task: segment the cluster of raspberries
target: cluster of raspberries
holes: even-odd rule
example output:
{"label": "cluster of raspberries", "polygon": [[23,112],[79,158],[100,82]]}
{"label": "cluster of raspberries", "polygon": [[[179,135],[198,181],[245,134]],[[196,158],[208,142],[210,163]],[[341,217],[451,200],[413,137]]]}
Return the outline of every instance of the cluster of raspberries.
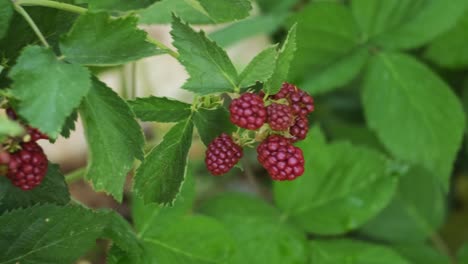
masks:
{"label": "cluster of raspberries", "polygon": [[[306,138],[309,126],[307,117],[314,109],[314,101],[310,95],[291,84],[285,83],[277,94],[265,97],[265,94],[244,93],[238,98],[232,101],[229,108],[231,122],[241,128],[260,131],[267,134],[265,138],[257,147],[258,161],[266,169],[273,180],[292,180],[304,174],[304,157],[301,149],[292,144]],[[230,136],[226,134],[222,134],[210,143],[206,152],[205,162],[208,169],[213,175],[220,175],[226,173],[235,166],[243,155],[242,147]]]}
{"label": "cluster of raspberries", "polygon": [[[27,125],[23,125],[27,133],[27,135],[19,142],[17,147],[14,148],[12,153],[5,151],[0,152],[0,167],[6,167],[6,176],[12,183],[14,185],[24,190],[32,190],[40,184],[46,175],[48,167],[48,160],[42,148],[37,143],[38,140],[43,139],[48,139],[48,137],[35,128],[33,128]],[[17,115],[11,108],[7,109],[7,114],[10,119],[17,120]]]}

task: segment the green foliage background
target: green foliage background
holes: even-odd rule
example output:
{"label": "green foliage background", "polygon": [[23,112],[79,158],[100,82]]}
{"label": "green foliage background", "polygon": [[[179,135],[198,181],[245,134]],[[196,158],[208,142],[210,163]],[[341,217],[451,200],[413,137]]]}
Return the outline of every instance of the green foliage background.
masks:
{"label": "green foliage background", "polygon": [[[126,174],[134,172],[130,223],[111,210],[91,210],[71,200],[65,178],[56,165],[51,164],[45,181],[39,188],[27,193],[18,191],[4,177],[0,178],[0,263],[72,263],[95,246],[95,239],[102,238],[112,241],[107,263],[297,263],[326,264],[342,263],[421,264],[468,263],[468,148],[466,137],[466,111],[468,107],[468,0],[352,0],[348,1],[250,0],[74,0],[59,1],[27,0],[0,0],[0,98],[12,104],[22,118],[54,139],[61,135],[68,137],[79,114],[84,124],[90,155],[85,177],[97,191],[104,191],[122,203]],[[293,182],[272,182],[256,164],[254,152],[246,152],[244,171],[257,179],[257,192],[238,193],[229,188],[244,173],[238,168],[223,178],[210,178],[201,159],[187,159],[191,144],[207,144],[222,132],[233,132],[225,106],[219,101],[221,93],[238,93],[247,89],[260,89],[275,94],[283,81],[294,83],[314,96],[317,110],[311,115],[311,130],[307,139],[298,144],[304,151],[307,173]],[[144,58],[168,53],[180,62],[190,76],[182,88],[197,95],[193,104],[161,97],[123,98],[97,79],[93,73]],[[236,67],[224,49],[242,40],[260,34],[268,34],[275,45],[266,48],[244,67]],[[175,123],[156,147],[148,149],[138,121]],[[137,25],[170,24],[175,51],[148,37]],[[22,134],[21,126],[1,116],[0,121],[0,139]],[[219,24],[231,21],[208,35],[193,29],[192,24]],[[45,37],[42,42],[20,14],[23,7]]]}

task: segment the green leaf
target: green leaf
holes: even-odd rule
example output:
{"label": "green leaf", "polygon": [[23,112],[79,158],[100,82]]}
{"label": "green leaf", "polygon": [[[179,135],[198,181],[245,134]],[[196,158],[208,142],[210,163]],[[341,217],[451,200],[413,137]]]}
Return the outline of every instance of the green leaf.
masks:
{"label": "green leaf", "polygon": [[[445,197],[441,190],[439,181],[430,171],[415,167],[408,170],[400,179],[397,191],[391,203],[382,212],[363,227],[363,231],[366,235],[391,242],[409,243],[414,242],[423,242],[439,228],[444,221],[445,215]],[[392,233],[387,231],[392,229]]]}
{"label": "green leaf", "polygon": [[159,0],[134,0],[130,1],[122,0],[86,0],[89,4],[88,6],[90,10],[95,11],[129,11],[134,10],[143,9],[151,5]]}
{"label": "green leaf", "polygon": [[95,240],[102,236],[103,231],[108,223],[109,218],[97,213],[75,206],[69,206],[61,207],[53,205],[42,205],[8,212],[0,216],[0,247],[2,250],[0,253],[0,263],[42,263],[55,264],[72,263],[95,245]]}
{"label": "green leaf", "polygon": [[448,85],[428,68],[410,56],[396,53],[381,53],[372,60],[364,82],[364,89],[362,97],[366,117],[369,127],[376,131],[381,141],[395,157],[421,165],[435,174],[446,191],[449,185],[449,177],[456,154],[460,146],[465,125],[465,116],[460,102]]}
{"label": "green leaf", "polygon": [[432,248],[424,244],[401,244],[399,245],[393,246],[394,250],[411,262],[413,264],[451,264],[450,258],[445,255],[443,255],[436,251]]}
{"label": "green leaf", "polygon": [[404,259],[393,250],[384,246],[353,240],[341,239],[339,240],[320,240],[312,241],[310,245],[311,263],[330,264],[340,264],[344,263],[349,264],[411,264]]}
{"label": "green leaf", "polygon": [[250,0],[219,0],[215,1],[209,0],[186,0],[189,4],[202,7],[213,21],[217,23],[227,22],[247,17],[249,14],[249,12],[252,8]]}
{"label": "green leaf", "polygon": [[0,0],[0,39],[3,38],[7,31],[10,25],[10,22],[14,11],[11,2],[8,0]]}
{"label": "green leaf", "polygon": [[275,13],[276,16],[276,14],[285,12],[292,8],[300,0],[256,0],[257,3],[262,10],[263,11],[267,13]]}
{"label": "green leaf", "polygon": [[75,124],[78,118],[78,113],[79,112],[75,111],[69,116],[68,116],[63,127],[62,128],[61,135],[66,138],[69,138],[71,134],[71,132],[75,130]]}
{"label": "green leaf", "polygon": [[143,156],[142,150],[144,143],[144,137],[140,127],[136,121],[130,108],[114,91],[98,80],[94,78],[93,83],[93,87],[84,100],[80,108],[80,113],[83,123],[90,153],[86,178],[92,182],[96,191],[104,191],[113,195],[118,201],[122,201],[123,189],[127,174],[132,169],[135,158],[142,160]]}
{"label": "green leaf", "polygon": [[298,50],[291,67],[291,78],[299,82],[304,83],[303,88],[314,94],[326,92],[345,85],[356,77],[364,65],[368,56],[368,50],[363,47],[363,43],[358,26],[350,10],[344,5],[337,3],[322,1],[324,2],[313,3],[309,5],[293,17],[298,24],[297,35]]}
{"label": "green leaf", "polygon": [[352,0],[352,9],[355,17],[358,23],[365,35],[364,39],[369,40],[378,46],[394,49],[406,49],[415,48],[424,44],[430,41],[440,34],[448,30],[455,25],[458,19],[462,16],[468,5],[468,2],[464,0],[452,0],[449,5],[445,0],[423,0],[419,1],[407,0],[393,0],[389,1],[369,0]]}
{"label": "green leaf", "polygon": [[265,49],[255,57],[252,60],[246,67],[240,75],[238,81],[238,87],[243,88],[248,87],[254,85],[258,82],[264,82],[268,80],[272,75],[275,69],[276,61],[278,54],[276,50],[276,45]]}
{"label": "green leaf", "polygon": [[209,37],[219,45],[222,47],[226,47],[236,43],[242,40],[262,34],[272,34],[280,27],[287,16],[286,14],[276,14],[272,15],[261,15],[247,18],[234,23],[232,23],[220,29],[209,34]]}
{"label": "green leaf", "polygon": [[186,178],[182,185],[181,190],[176,199],[172,207],[166,207],[156,204],[151,203],[145,204],[142,198],[135,196],[133,197],[132,212],[135,228],[137,231],[139,237],[143,237],[147,236],[152,237],[156,237],[158,233],[168,225],[172,224],[174,219],[178,218],[189,213],[192,209],[196,193],[194,176],[188,171]]}
{"label": "green leaf", "polygon": [[9,75],[13,80],[12,92],[15,98],[19,100],[18,114],[27,120],[30,125],[37,128],[54,139],[58,136],[67,118],[80,103],[91,87],[90,76],[88,70],[78,65],[68,64],[56,58],[53,51],[48,49],[36,46],[30,46],[24,49],[16,64],[11,70]]}
{"label": "green leaf", "polygon": [[280,90],[283,83],[287,80],[289,72],[291,61],[293,60],[296,49],[296,24],[291,27],[289,31],[286,39],[278,55],[276,62],[275,68],[271,76],[265,84],[265,92],[269,94],[276,94]]}
{"label": "green leaf", "polygon": [[147,33],[137,28],[137,18],[133,16],[129,16],[121,18],[111,18],[107,13],[86,13],[78,18],[70,32],[61,39],[60,48],[67,60],[72,62],[86,65],[101,66],[116,65],[163,53],[154,45],[147,41]]}
{"label": "green leaf", "polygon": [[134,188],[136,194],[144,199],[145,203],[154,202],[161,204],[172,204],[178,194],[185,177],[187,162],[187,154],[192,142],[193,124],[191,119],[187,119],[174,126],[164,137],[163,141],[148,154],[145,159],[136,172]]}
{"label": "green leaf", "polygon": [[233,257],[231,263],[236,264],[250,263],[289,264],[300,264],[307,263],[306,242],[305,235],[293,226],[288,224],[277,210],[259,199],[240,194],[231,193],[222,195],[208,200],[201,206],[201,212],[214,217],[224,223],[229,230],[235,241],[236,253]]}
{"label": "green leaf", "polygon": [[218,222],[211,218],[200,216],[187,216],[185,217],[173,219],[171,224],[167,226],[163,229],[159,229],[159,232],[153,236],[146,236],[142,238],[146,251],[145,262],[150,263],[173,264],[187,264],[230,263],[229,260],[233,252],[233,244],[232,239],[224,226]]}
{"label": "green leaf", "polygon": [[184,89],[203,95],[212,93],[231,92],[238,89],[236,85],[238,76],[235,68],[225,51],[207,38],[204,32],[196,32],[186,24],[182,23],[179,18],[174,17],[171,34],[174,40],[174,45],[178,50],[180,55],[179,60],[185,67],[190,77],[184,85]]}
{"label": "green leaf", "polygon": [[373,217],[389,203],[396,189],[397,179],[391,173],[389,161],[382,155],[376,151],[361,147],[357,147],[345,142],[341,142],[329,145],[324,144],[320,130],[314,129],[306,140],[297,145],[302,148],[306,162],[304,175],[292,182],[279,182],[274,184],[274,198],[279,207],[284,210],[285,214],[307,231],[324,235],[341,234],[359,227]]}
{"label": "green leaf", "polygon": [[12,137],[21,135],[24,131],[23,127],[19,124],[16,122],[9,119],[5,116],[0,116],[0,142],[1,140],[2,142],[5,137]]}
{"label": "green leaf", "polygon": [[47,173],[41,184],[32,190],[28,191],[24,191],[13,185],[11,183],[6,177],[0,177],[0,215],[4,212],[15,208],[26,207],[41,203],[52,203],[60,205],[64,205],[68,203],[70,199],[70,195],[68,191],[68,187],[62,174],[61,174],[57,165],[49,163]]}
{"label": "green leaf", "polygon": [[458,255],[458,260],[460,264],[463,264],[468,263],[468,244],[464,244],[460,249],[457,255]]}
{"label": "green leaf", "polygon": [[465,13],[463,17],[459,21],[457,25],[450,30],[436,38],[425,51],[425,57],[434,62],[440,66],[453,69],[462,68],[468,66],[468,53],[465,48],[465,46],[468,41],[468,13]]}
{"label": "green leaf", "polygon": [[132,101],[129,101],[130,106],[132,107],[133,111],[138,118],[143,121],[170,122],[177,122],[185,119],[189,117],[191,113],[191,105],[186,103],[181,102],[176,100],[164,97],[156,97],[152,96],[150,97],[142,98],[138,98]]}
{"label": "green leaf", "polygon": [[215,22],[205,14],[196,9],[192,6],[185,0],[163,0],[158,2],[157,2],[148,8],[140,12],[140,18],[139,22],[143,24],[158,24],[171,23],[173,13],[180,17],[185,21],[189,23],[202,24],[210,24]]}
{"label": "green leaf", "polygon": [[207,145],[212,142],[215,138],[219,136],[223,133],[230,134],[236,130],[236,128],[230,121],[229,116],[229,112],[224,108],[223,107],[212,110],[201,108],[194,114],[193,119],[194,123],[201,138],[204,144]]}

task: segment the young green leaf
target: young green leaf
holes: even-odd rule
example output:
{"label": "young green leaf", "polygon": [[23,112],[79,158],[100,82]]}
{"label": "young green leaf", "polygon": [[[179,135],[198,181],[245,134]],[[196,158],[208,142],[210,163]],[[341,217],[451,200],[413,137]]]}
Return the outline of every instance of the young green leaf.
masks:
{"label": "young green leaf", "polygon": [[361,226],[373,217],[389,203],[396,189],[397,179],[390,174],[389,162],[384,156],[377,152],[366,148],[354,146],[348,143],[343,142],[327,145],[323,142],[323,137],[318,130],[313,130],[307,139],[297,145],[302,148],[306,162],[304,175],[292,182],[274,183],[274,194],[275,200],[279,207],[285,211],[285,215],[290,217],[303,228],[310,232],[326,235],[344,233]]}
{"label": "young green leaf", "polygon": [[293,80],[302,81],[305,83],[302,88],[314,94],[327,92],[345,85],[356,77],[363,67],[368,56],[368,50],[361,46],[362,38],[357,24],[350,10],[342,4],[329,1],[324,1],[310,4],[294,16],[294,20],[298,22],[297,35],[297,40],[298,50],[291,66],[291,76]]}
{"label": "young green leaf", "polygon": [[14,10],[13,9],[11,1],[7,0],[0,0],[0,40],[5,35],[10,25],[10,21],[13,15]]}
{"label": "young green leaf", "polygon": [[172,204],[180,190],[182,184],[185,178],[187,162],[187,156],[192,140],[193,124],[191,118],[182,121],[173,127],[164,137],[163,141],[148,154],[145,159],[136,172],[134,188],[136,194],[144,199],[145,203],[154,202],[161,204]]}
{"label": "young green leaf", "polygon": [[455,157],[462,141],[463,132],[465,127],[465,116],[460,102],[448,85],[428,68],[410,56],[397,53],[381,53],[373,59],[366,75],[362,97],[366,117],[369,127],[376,131],[381,141],[395,157],[424,166],[428,170],[434,172],[446,191],[449,185],[449,177]]}
{"label": "young green leaf", "polygon": [[206,13],[211,19],[217,23],[227,22],[244,18],[248,16],[249,12],[252,8],[250,0],[219,0],[215,1],[209,0],[184,0],[193,6],[197,7],[199,5],[203,9],[201,13]]}
{"label": "young green leaf", "polygon": [[360,264],[369,263],[390,264],[411,264],[390,248],[380,245],[363,242],[355,240],[339,239],[341,240],[320,240],[312,241],[310,244],[311,263],[329,264],[346,263],[353,263]]}
{"label": "young green leaf", "polygon": [[12,137],[21,135],[24,131],[24,130],[21,125],[14,121],[10,120],[5,116],[0,116],[0,142],[1,140],[2,142],[5,137]]}
{"label": "young green leaf", "polygon": [[68,191],[68,187],[62,174],[61,174],[57,165],[49,163],[47,174],[41,184],[34,189],[26,192],[11,184],[11,183],[6,177],[0,176],[0,216],[3,212],[17,208],[22,208],[34,205],[40,203],[52,203],[60,205],[64,205],[68,203],[70,199],[70,195]]}
{"label": "young green leaf", "polygon": [[52,50],[36,46],[27,46],[23,51],[16,64],[11,70],[9,75],[13,80],[12,92],[15,98],[19,100],[18,114],[27,120],[30,125],[37,128],[54,139],[58,136],[67,118],[80,103],[91,87],[90,75],[88,70],[78,65],[68,64],[56,57]]}
{"label": "young green leaf", "polygon": [[174,40],[174,45],[178,50],[180,55],[179,60],[185,67],[190,76],[183,88],[201,95],[213,93],[230,92],[237,90],[237,80],[238,76],[235,68],[225,51],[207,38],[204,32],[195,32],[191,27],[183,23],[179,18],[175,17],[173,19],[171,34]]}
{"label": "young green leaf", "polygon": [[230,235],[224,226],[217,221],[211,218],[202,216],[186,216],[172,219],[171,223],[163,229],[159,229],[159,231],[152,236],[146,236],[142,237],[146,253],[143,260],[149,263],[174,264],[188,264],[197,263],[201,264],[216,263],[231,263],[230,259],[233,252],[233,243]]}
{"label": "young green leaf", "polygon": [[109,222],[109,218],[77,206],[69,206],[61,207],[53,205],[41,205],[8,212],[0,216],[0,226],[5,227],[0,230],[0,263],[48,263],[55,264],[72,263],[95,245],[95,240],[102,236],[103,231]]}
{"label": "young green leaf", "polygon": [[283,83],[287,80],[291,63],[294,57],[296,49],[296,23],[290,29],[286,39],[278,55],[276,62],[275,68],[271,76],[265,84],[265,92],[269,94],[276,94],[280,90]]}
{"label": "young green leaf", "polygon": [[163,51],[147,41],[147,33],[137,28],[137,17],[130,16],[114,19],[105,13],[86,13],[78,18],[70,32],[61,39],[60,46],[61,51],[68,61],[85,65],[101,66],[116,65],[163,53]]}
{"label": "young green leaf", "polygon": [[[423,242],[439,228],[444,221],[445,213],[445,197],[440,187],[440,183],[432,172],[417,167],[412,168],[401,177],[396,194],[389,205],[373,219],[364,226],[362,230],[367,235],[382,240],[386,240],[392,242],[406,243],[415,242]],[[387,232],[390,228],[394,232]]]}
{"label": "young green leaf", "polygon": [[148,8],[140,12],[140,18],[139,22],[143,24],[160,24],[171,23],[172,19],[172,14],[176,14],[180,18],[189,23],[200,24],[211,24],[215,22],[205,14],[196,9],[192,6],[185,0],[162,0],[157,2]]}
{"label": "young green leaf", "polygon": [[[413,264],[449,264],[452,262],[448,256],[444,255],[427,245],[423,243],[419,244],[412,244],[404,243],[393,246],[393,249],[397,252],[403,257],[409,261]],[[460,264],[465,263],[460,261]]]}
{"label": "young green leaf", "polygon": [[253,85],[257,82],[264,82],[268,80],[272,75],[275,69],[276,60],[278,55],[275,45],[264,50],[255,57],[246,67],[240,75],[238,81],[238,86],[241,88],[245,88]]}
{"label": "young green leaf", "polygon": [[93,11],[121,11],[121,12],[134,10],[143,9],[160,0],[134,0],[130,1],[122,0],[87,0],[89,9]]}
{"label": "young green leaf", "polygon": [[259,199],[245,195],[230,193],[213,198],[205,202],[200,208],[201,212],[214,217],[224,223],[235,240],[236,251],[231,262],[233,264],[254,263],[284,264],[285,263],[307,263],[306,242],[305,235],[293,226],[286,222],[284,217],[274,208]]}
{"label": "young green leaf", "polygon": [[452,0],[449,5],[446,0],[430,0],[414,1],[410,0],[396,1],[362,0],[352,0],[352,10],[357,21],[362,30],[365,34],[365,40],[369,39],[379,46],[395,49],[406,49],[415,48],[424,44],[440,34],[448,30],[455,25],[468,6],[468,2],[464,0]]}
{"label": "young green leaf", "polygon": [[429,46],[425,53],[425,57],[438,64],[439,66],[454,69],[468,67],[468,53],[465,48],[466,44],[468,41],[468,12],[466,12],[455,27],[443,34],[437,37]]}
{"label": "young green leaf", "polygon": [[194,113],[193,120],[201,139],[206,146],[213,141],[217,137],[224,133],[230,134],[236,130],[236,128],[230,121],[229,116],[229,112],[224,108],[222,107],[217,109],[211,110],[201,108],[196,112]]}
{"label": "young green leaf", "polygon": [[189,117],[191,113],[191,105],[186,103],[164,97],[156,97],[152,96],[150,97],[142,98],[138,98],[132,101],[128,102],[132,108],[135,114],[140,120],[144,121],[167,122],[177,122],[185,119]]}
{"label": "young green leaf", "polygon": [[90,158],[86,178],[92,181],[96,191],[104,191],[113,195],[118,201],[122,201],[123,189],[127,174],[132,169],[135,158],[142,160],[143,156],[142,150],[144,143],[144,137],[140,127],[136,120],[129,106],[114,91],[98,80],[94,78],[93,83],[93,87],[81,105],[79,111],[82,118],[88,143],[90,150]]}

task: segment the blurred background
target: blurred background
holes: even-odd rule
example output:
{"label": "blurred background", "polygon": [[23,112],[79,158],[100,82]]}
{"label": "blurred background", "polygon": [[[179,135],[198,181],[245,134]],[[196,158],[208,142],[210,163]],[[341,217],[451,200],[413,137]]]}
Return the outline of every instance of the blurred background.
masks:
{"label": "blurred background", "polygon": [[[362,95],[371,73],[373,57],[383,49],[399,52],[415,58],[434,74],[425,79],[430,80],[427,89],[440,80],[447,85],[467,109],[468,101],[468,12],[449,1],[389,1],[385,4],[370,5],[372,1],[356,1],[356,11],[349,1],[257,0],[248,18],[232,23],[214,26],[205,24],[206,18],[192,10],[183,9],[182,18],[202,29],[227,50],[238,69],[243,69],[252,58],[269,45],[283,41],[289,25],[299,22],[298,35],[299,50],[291,71],[291,81],[314,96],[317,110],[312,114],[311,124],[322,128],[330,142],[348,140],[354,144],[377,150],[397,160],[405,160],[406,156],[398,156],[368,123]],[[460,148],[453,152],[455,162],[451,173],[447,195],[443,194],[438,185],[427,187],[426,182],[432,182],[432,176],[420,173],[399,187],[399,191],[406,200],[402,203],[394,202],[376,220],[357,232],[359,236],[372,240],[380,233],[409,231],[397,238],[384,236],[384,240],[401,239],[410,235],[414,225],[422,221],[425,229],[430,229],[432,244],[444,251],[457,252],[468,239],[468,148],[465,139]],[[127,99],[151,95],[172,97],[187,102],[192,102],[192,94],[180,88],[188,77],[183,67],[173,58],[167,55],[163,55],[141,60],[123,67],[96,69],[101,79]],[[41,143],[51,161],[59,164],[67,177],[73,197],[88,206],[96,208],[112,207],[130,220],[130,179],[127,186],[127,193],[123,204],[118,204],[110,197],[93,191],[89,185],[81,179],[86,163],[87,147],[80,121],[69,139],[60,138],[55,144]],[[210,177],[203,165],[205,146],[196,138],[190,152],[191,165],[197,180],[197,192],[200,199],[213,193],[228,190],[237,190],[259,194],[268,200],[272,199],[271,182],[263,169],[258,166],[254,152],[246,153],[248,170],[235,169],[224,177]],[[171,47],[170,25],[163,25],[169,21],[170,15],[159,11],[165,0],[139,13],[141,26],[152,37]],[[147,150],[158,143],[171,125],[147,123],[143,125],[149,143]],[[364,13],[373,8],[381,11],[373,21],[362,21],[357,10],[360,4]],[[104,244],[79,263],[97,262],[103,259]],[[391,214],[406,206],[407,201],[421,215]],[[400,120],[388,119],[389,126],[397,130],[411,126]],[[382,108],[391,108],[393,96],[381,92]],[[413,24],[426,17],[431,17],[422,32]],[[388,75],[373,72],[385,87]],[[446,106],[437,104],[438,109],[429,108],[421,110],[436,113]],[[397,105],[410,116],[413,109]],[[433,148],[426,150],[436,157],[439,150]],[[331,2],[330,6],[322,5],[316,7],[317,2]],[[407,30],[403,33],[396,31],[400,26]],[[382,217],[387,218],[382,232]],[[409,80],[409,87],[419,80]],[[439,204],[443,207],[442,213],[437,212]],[[422,131],[405,131],[409,135]],[[373,26],[363,30],[363,25]],[[432,132],[423,129],[424,134]],[[387,35],[381,33],[389,30]],[[439,155],[445,155],[441,150]]]}

